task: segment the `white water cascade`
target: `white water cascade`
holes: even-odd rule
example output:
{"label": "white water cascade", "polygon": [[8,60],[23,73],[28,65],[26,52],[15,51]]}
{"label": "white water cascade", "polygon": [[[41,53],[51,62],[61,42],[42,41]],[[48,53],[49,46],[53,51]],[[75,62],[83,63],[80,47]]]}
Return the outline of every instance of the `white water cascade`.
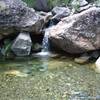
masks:
{"label": "white water cascade", "polygon": [[40,52],[49,52],[49,42],[48,38],[49,34],[49,30],[47,29],[46,28],[45,32],[42,44],[42,51]]}
{"label": "white water cascade", "polygon": [[45,29],[45,32],[42,44],[42,49],[40,53],[38,53],[38,55],[43,56],[48,56],[50,54],[49,49],[49,42],[48,38],[49,34],[49,29]]}

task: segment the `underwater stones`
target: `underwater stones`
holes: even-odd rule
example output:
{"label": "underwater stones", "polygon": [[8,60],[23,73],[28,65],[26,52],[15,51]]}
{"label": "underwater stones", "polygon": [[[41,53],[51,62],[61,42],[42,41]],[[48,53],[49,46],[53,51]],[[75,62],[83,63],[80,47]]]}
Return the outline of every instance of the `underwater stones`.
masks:
{"label": "underwater stones", "polygon": [[96,72],[99,73],[100,73],[100,56],[95,63],[96,68],[95,69]]}
{"label": "underwater stones", "polygon": [[11,48],[15,55],[20,56],[28,56],[30,54],[32,43],[29,33],[20,33],[15,40]]}
{"label": "underwater stones", "polygon": [[7,32],[10,34],[15,33],[17,31],[25,31],[35,33],[33,34],[41,33],[41,29],[42,29],[44,23],[44,19],[38,14],[37,14],[33,8],[29,8],[26,3],[25,3],[21,0],[1,0],[0,3],[0,34]]}
{"label": "underwater stones", "polygon": [[88,51],[100,49],[100,8],[98,7],[91,7],[93,8],[89,8],[89,9],[77,14],[71,15],[68,17],[62,19],[57,25],[50,28],[49,31],[49,40],[51,41],[51,45],[52,45],[56,48],[58,48],[66,52],[73,54],[83,53]]}
{"label": "underwater stones", "polygon": [[21,72],[18,70],[8,70],[10,71],[6,71],[5,74],[11,76],[23,77],[27,77],[28,75],[28,74]]}
{"label": "underwater stones", "polygon": [[79,57],[74,59],[75,62],[79,64],[83,64],[88,62],[90,57],[89,55],[85,54],[83,54],[83,55]]}

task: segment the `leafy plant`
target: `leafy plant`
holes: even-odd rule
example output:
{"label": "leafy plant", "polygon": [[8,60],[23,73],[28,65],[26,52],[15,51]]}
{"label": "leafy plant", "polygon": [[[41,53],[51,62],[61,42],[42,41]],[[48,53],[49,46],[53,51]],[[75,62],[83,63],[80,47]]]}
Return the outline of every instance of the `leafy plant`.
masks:
{"label": "leafy plant", "polygon": [[48,4],[50,8],[54,7],[55,6],[59,6],[65,4],[63,5],[67,5],[68,4],[70,0],[48,0]]}
{"label": "leafy plant", "polygon": [[1,50],[1,54],[4,56],[8,56],[11,50],[11,48],[12,44],[10,40],[5,40],[4,43],[4,45],[2,49]]}

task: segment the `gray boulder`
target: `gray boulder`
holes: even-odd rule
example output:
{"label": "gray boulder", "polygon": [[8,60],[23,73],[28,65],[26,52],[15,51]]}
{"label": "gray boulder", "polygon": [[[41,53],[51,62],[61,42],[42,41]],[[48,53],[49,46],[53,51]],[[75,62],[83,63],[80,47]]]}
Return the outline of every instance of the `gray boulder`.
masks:
{"label": "gray boulder", "polygon": [[18,0],[0,0],[0,34],[1,36],[6,34],[3,33],[5,33],[10,34],[17,31],[26,31],[36,33],[40,33],[42,27],[44,22],[44,19],[36,13],[34,9],[27,7],[26,3],[22,2],[24,1]]}
{"label": "gray boulder", "polygon": [[89,9],[77,14],[72,15],[63,19],[55,26],[51,27],[49,30],[49,38],[53,46],[57,47],[67,52],[72,53],[81,53],[93,50],[100,49],[100,8],[94,7],[90,8]]}
{"label": "gray boulder", "polygon": [[29,33],[20,33],[15,40],[11,48],[15,55],[20,56],[28,56],[30,54],[32,43]]}
{"label": "gray boulder", "polygon": [[51,19],[54,19],[60,21],[61,19],[70,15],[70,9],[66,7],[59,7],[57,6],[52,9],[52,14],[55,16]]}

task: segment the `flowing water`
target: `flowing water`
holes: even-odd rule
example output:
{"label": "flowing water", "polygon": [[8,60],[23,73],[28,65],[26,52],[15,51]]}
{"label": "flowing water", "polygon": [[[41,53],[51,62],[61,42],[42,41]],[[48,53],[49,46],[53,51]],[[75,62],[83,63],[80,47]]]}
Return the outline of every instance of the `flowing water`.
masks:
{"label": "flowing water", "polygon": [[[92,68],[92,64],[88,63],[90,64],[81,65],[74,63],[73,58],[74,57],[57,56],[59,57],[52,58],[48,58],[48,60],[43,58],[38,57],[26,58],[19,58],[8,60],[9,59],[4,59],[0,60],[0,100],[100,100],[100,74],[97,74]],[[40,69],[44,66],[45,70]]]}
{"label": "flowing water", "polygon": [[35,55],[42,56],[49,56],[50,55],[49,48],[49,42],[48,38],[49,34],[49,30],[47,29],[45,29],[45,32],[42,44],[42,48],[41,52],[40,52]]}

